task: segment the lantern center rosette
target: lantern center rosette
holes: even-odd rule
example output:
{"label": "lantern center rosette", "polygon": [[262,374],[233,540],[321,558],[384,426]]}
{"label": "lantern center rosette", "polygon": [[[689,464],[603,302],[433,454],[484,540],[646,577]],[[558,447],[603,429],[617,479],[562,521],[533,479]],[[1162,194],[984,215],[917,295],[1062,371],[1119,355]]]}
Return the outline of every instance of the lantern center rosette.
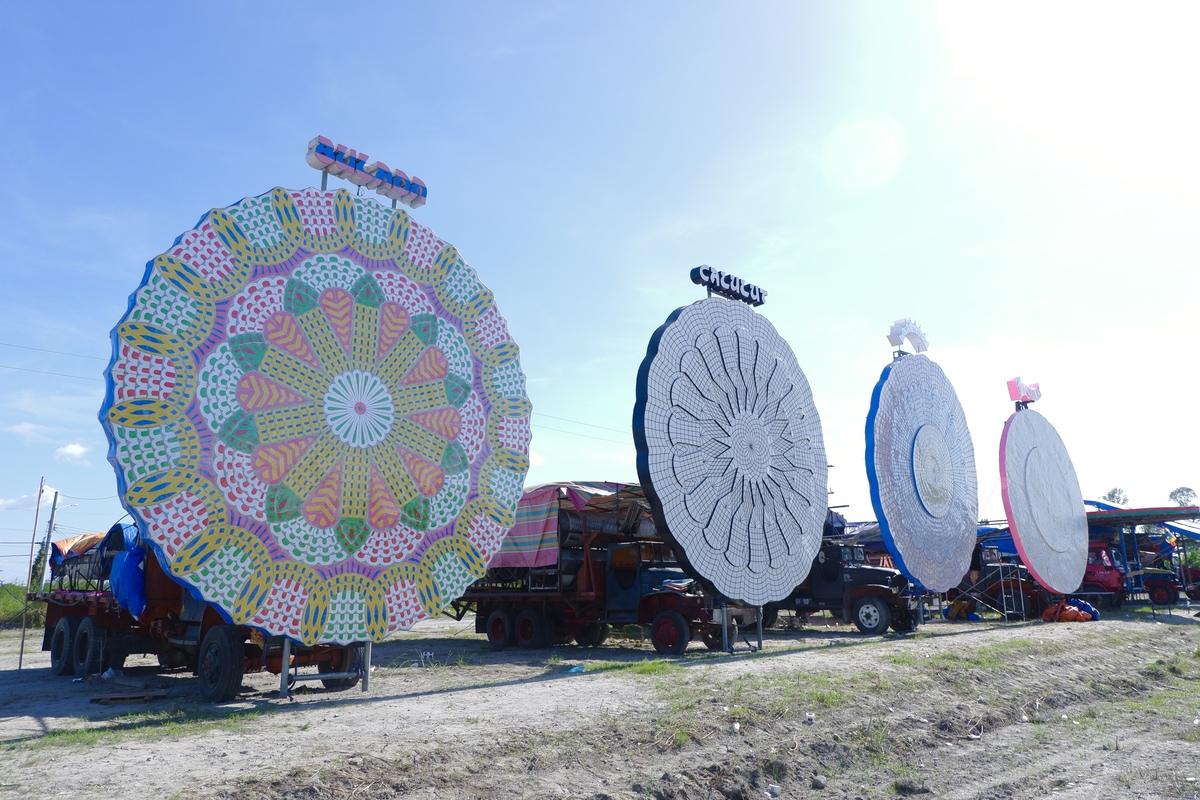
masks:
{"label": "lantern center rosette", "polygon": [[124,502],[154,546],[166,571],[233,621],[310,644],[378,640],[442,610],[482,574],[513,519],[528,466],[529,406],[517,351],[490,293],[453,249],[405,215],[343,191],[277,190],[212,212],[152,264],[117,330],[107,401],[101,413]]}

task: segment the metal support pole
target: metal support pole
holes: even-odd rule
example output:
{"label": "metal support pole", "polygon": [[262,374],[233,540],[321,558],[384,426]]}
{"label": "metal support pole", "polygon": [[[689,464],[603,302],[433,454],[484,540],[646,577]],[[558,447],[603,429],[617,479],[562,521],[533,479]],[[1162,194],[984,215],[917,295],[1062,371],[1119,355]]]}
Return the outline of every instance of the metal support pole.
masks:
{"label": "metal support pole", "polygon": [[372,641],[368,640],[364,645],[362,661],[363,674],[362,679],[362,692],[366,693],[369,688],[369,681],[371,669],[372,649]]}
{"label": "metal support pole", "polygon": [[27,571],[27,590],[22,615],[21,637],[18,664],[18,671],[22,669],[23,663],[23,655],[26,637],[27,615],[29,603],[28,596],[32,589],[32,570],[34,551],[37,533],[37,527],[39,519],[41,496],[45,485],[44,476],[39,479],[39,488],[35,497],[35,516],[31,538]]}
{"label": "metal support pole", "polygon": [[322,175],[321,182],[321,190],[323,191],[327,189],[328,173],[324,170],[322,170],[321,175]]}
{"label": "metal support pole", "polygon": [[730,644],[730,640],[728,624],[728,617],[726,601],[722,598],[721,602],[722,648],[724,652],[732,652],[732,648]]}
{"label": "metal support pole", "polygon": [[290,639],[285,636],[283,639],[280,666],[280,684],[279,693],[280,697],[285,699],[289,697],[289,681],[291,650],[290,643]]}
{"label": "metal support pole", "polygon": [[763,648],[763,606],[758,606],[757,631],[758,649],[760,652]]}

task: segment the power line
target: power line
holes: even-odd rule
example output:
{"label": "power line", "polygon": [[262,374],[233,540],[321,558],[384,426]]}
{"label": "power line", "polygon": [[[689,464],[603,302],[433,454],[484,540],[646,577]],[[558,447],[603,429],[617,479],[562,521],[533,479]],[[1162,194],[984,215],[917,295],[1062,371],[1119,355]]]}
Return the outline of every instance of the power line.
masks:
{"label": "power line", "polygon": [[628,433],[629,429],[618,429],[558,416],[553,415],[538,411],[533,411],[534,415],[556,420],[622,434]]}
{"label": "power line", "polygon": [[542,430],[546,430],[584,438],[603,442],[621,445],[627,445],[630,443],[590,435],[573,431],[565,430],[539,424],[534,424],[533,427]]}
{"label": "power line", "polygon": [[40,374],[89,381],[101,381],[101,378],[76,375],[36,369],[20,367],[6,364],[0,364],[0,368],[5,369],[29,373]]}
{"label": "power line", "polygon": [[0,346],[21,349],[31,351],[48,353],[86,359],[105,361],[109,359],[98,356],[75,353],[63,351],[36,347],[32,346],[6,342],[0,342]]}
{"label": "power line", "polygon": [[60,493],[60,497],[68,499],[83,501],[100,501],[116,499],[120,496],[116,495],[101,497],[78,497]]}

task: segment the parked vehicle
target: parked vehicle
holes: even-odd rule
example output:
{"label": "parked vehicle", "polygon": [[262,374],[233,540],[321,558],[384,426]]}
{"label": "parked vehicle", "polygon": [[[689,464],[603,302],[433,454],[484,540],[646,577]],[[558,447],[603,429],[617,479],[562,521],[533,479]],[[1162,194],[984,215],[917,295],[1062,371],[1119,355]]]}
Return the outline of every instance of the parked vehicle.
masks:
{"label": "parked vehicle", "polygon": [[1138,551],[1134,568],[1131,572],[1117,545],[1103,538],[1094,538],[1089,541],[1088,561],[1080,590],[1073,595],[1094,602],[1099,601],[1102,607],[1115,608],[1121,605],[1129,595],[1131,585],[1134,592],[1144,591],[1150,604],[1167,606],[1177,604],[1183,591],[1184,587],[1172,569],[1152,566],[1138,566],[1137,562],[1150,563],[1154,554],[1148,553],[1145,557]]}
{"label": "parked vehicle", "polygon": [[698,582],[688,576],[656,529],[642,490],[636,485],[592,482],[539,485],[525,492],[518,508],[517,521],[485,576],[452,605],[459,620],[474,610],[476,632],[485,634],[493,648],[535,648],[571,642],[587,647],[602,645],[615,625],[640,625],[647,628],[657,653],[680,655],[692,640],[700,640],[713,650],[722,647],[722,620],[727,614],[733,633],[757,622],[757,609],[729,603],[702,590]]}
{"label": "parked vehicle", "polygon": [[873,566],[869,564],[863,546],[828,539],[823,541],[807,577],[786,600],[766,606],[764,610],[764,625],[774,624],[781,608],[803,614],[819,611],[832,611],[848,622],[853,622],[862,634],[877,635],[885,633],[889,627],[898,632],[910,632],[917,628],[919,620],[918,606],[919,600],[912,592],[908,579],[896,569]]}
{"label": "parked vehicle", "polygon": [[[84,550],[56,547],[57,558],[52,558],[50,590],[30,593],[29,600],[47,603],[42,649],[50,652],[53,674],[82,676],[122,667],[131,654],[154,654],[163,669],[189,668],[198,675],[202,697],[213,702],[233,699],[240,687],[245,673],[263,671],[280,673],[284,651],[282,638],[262,636],[258,631],[228,623],[213,606],[193,597],[163,571],[153,551],[139,544],[135,527],[116,525],[98,542]],[[328,689],[347,689],[357,684],[363,672],[363,645],[304,647],[291,643],[290,667],[315,666]]]}

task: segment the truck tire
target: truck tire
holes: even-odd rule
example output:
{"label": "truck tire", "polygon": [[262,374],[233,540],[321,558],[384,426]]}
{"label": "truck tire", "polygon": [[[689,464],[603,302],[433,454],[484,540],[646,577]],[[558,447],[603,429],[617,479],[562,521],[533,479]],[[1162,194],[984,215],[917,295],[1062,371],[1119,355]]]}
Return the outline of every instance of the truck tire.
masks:
{"label": "truck tire", "polygon": [[487,618],[486,627],[487,638],[490,646],[497,650],[510,646],[514,643],[514,628],[513,617],[510,611],[503,609],[494,609]]}
{"label": "truck tire", "polygon": [[906,613],[903,615],[896,615],[893,619],[891,623],[892,630],[898,633],[911,633],[917,630],[918,626],[918,619],[916,613]]}
{"label": "truck tire", "polygon": [[691,634],[689,624],[678,612],[671,610],[664,610],[657,613],[651,623],[651,640],[656,652],[665,655],[682,655],[690,642]]}
{"label": "truck tire", "polygon": [[104,669],[104,657],[106,645],[107,631],[99,627],[94,618],[89,616],[82,619],[79,624],[75,634],[72,652],[74,674],[78,677],[101,673]]}
{"label": "truck tire", "polygon": [[719,626],[707,626],[702,635],[702,640],[705,646],[711,651],[722,651],[722,633]]}
{"label": "truck tire", "polygon": [[[342,648],[339,657],[333,662],[322,661],[318,663],[318,673],[345,672],[353,671],[361,666],[363,646],[359,645],[350,645]],[[354,687],[359,683],[360,677],[351,678],[322,679],[321,682],[325,689],[332,691],[343,691]]]}
{"label": "truck tire", "polygon": [[1149,589],[1148,594],[1149,599],[1152,605],[1167,606],[1174,605],[1178,598],[1176,594],[1168,586],[1162,585],[1154,585]]}
{"label": "truck tire", "polygon": [[585,625],[578,630],[575,635],[575,640],[578,645],[582,647],[597,647],[603,644],[607,639],[610,632],[610,625],[593,622]]}
{"label": "truck tire", "polygon": [[547,620],[539,609],[528,607],[523,609],[517,614],[514,625],[515,641],[518,647],[529,649],[538,648],[546,648],[549,644],[549,636]]}
{"label": "truck tire", "polygon": [[860,632],[869,635],[882,635],[887,631],[890,621],[890,610],[880,597],[871,596],[861,598],[853,605],[852,620]]}
{"label": "truck tire", "polygon": [[233,699],[240,689],[244,672],[244,637],[236,626],[223,624],[211,627],[205,635],[200,647],[197,662],[197,673],[200,683],[202,696],[206,701],[219,702]]}
{"label": "truck tire", "polygon": [[79,623],[79,618],[72,616],[64,616],[59,618],[52,632],[50,646],[51,670],[53,674],[62,676],[74,674],[73,648],[75,636]]}

